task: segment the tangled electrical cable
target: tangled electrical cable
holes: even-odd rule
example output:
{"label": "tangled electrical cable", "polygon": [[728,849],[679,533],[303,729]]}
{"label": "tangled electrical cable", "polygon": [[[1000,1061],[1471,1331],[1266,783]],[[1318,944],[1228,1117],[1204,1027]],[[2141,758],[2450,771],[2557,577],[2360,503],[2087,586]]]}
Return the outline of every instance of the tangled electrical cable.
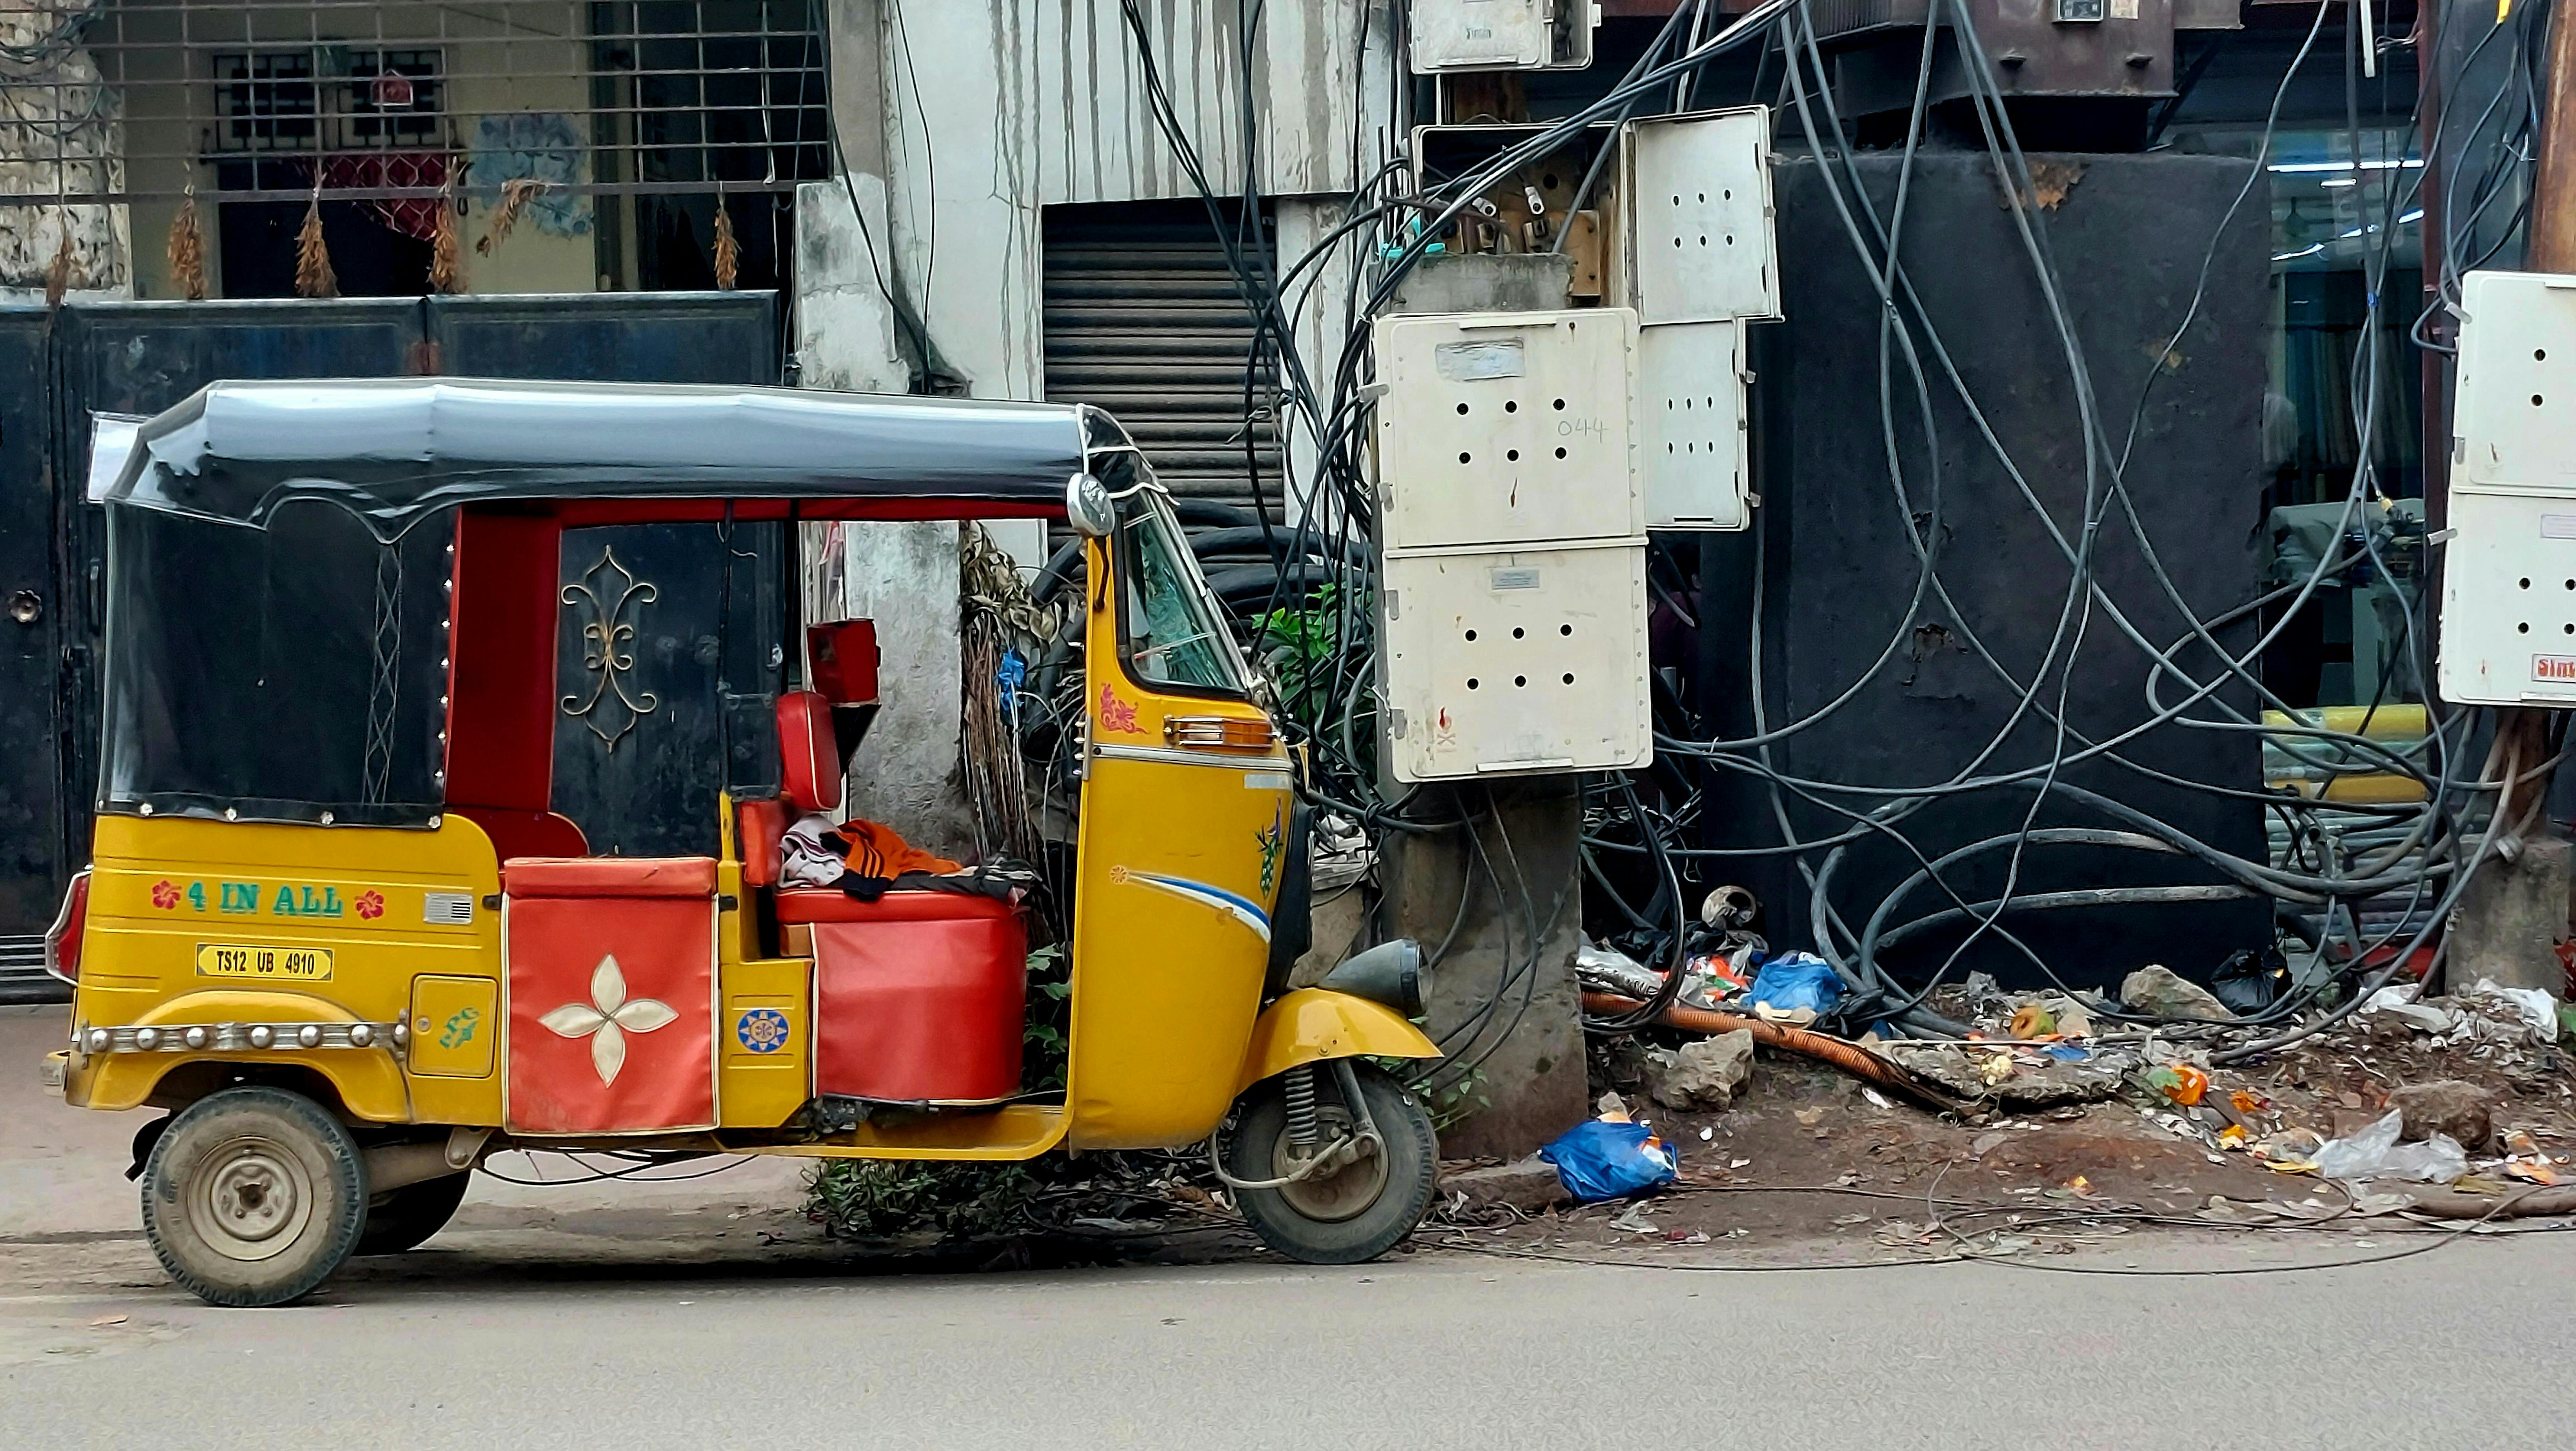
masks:
{"label": "tangled electrical cable", "polygon": [[[2245,176],[2209,237],[2189,299],[2122,417],[2104,408],[2009,107],[1964,0],[1929,5],[1891,197],[1865,181],[1809,0],[1764,0],[1732,18],[1687,0],[1604,93],[1442,178],[1394,145],[1371,171],[1355,105],[1349,203],[1297,256],[1278,251],[1258,221],[1259,119],[1250,88],[1261,0],[1238,0],[1241,102],[1233,175],[1220,187],[1171,99],[1142,6],[1122,0],[1122,14],[1156,124],[1208,212],[1253,323],[1245,411],[1277,420],[1282,442],[1273,497],[1247,444],[1268,568],[1233,583],[1236,627],[1279,691],[1282,724],[1305,754],[1304,799],[1381,832],[1451,836],[1463,861],[1457,920],[1490,893],[1503,967],[1453,1042],[1489,1044],[1527,1009],[1538,953],[1565,904],[1544,904],[1514,858],[1490,790],[1390,795],[1377,779],[1373,580],[1368,561],[1377,504],[1365,439],[1377,406],[1366,325],[1503,179],[1537,160],[1591,147],[1576,195],[1590,195],[1623,121],[1680,107],[1718,57],[1756,46],[1755,87],[1771,79],[1782,138],[1798,141],[1878,302],[1878,434],[1887,491],[1912,562],[1910,591],[1870,664],[1805,713],[1775,721],[1762,637],[1765,531],[1756,529],[1745,693],[1752,732],[1712,736],[1669,682],[1653,681],[1658,766],[1586,781],[1582,875],[1638,959],[1679,967],[1697,929],[1687,898],[1706,865],[1757,855],[1791,858],[1808,889],[1808,938],[1847,986],[1834,1021],[1958,1034],[1928,1003],[1984,943],[2018,954],[2049,981],[2062,976],[2007,920],[2052,911],[2257,899],[2315,918],[2295,987],[2263,1009],[2180,1028],[2278,1030],[2326,1001],[2340,977],[2379,962],[2371,987],[2417,959],[2485,861],[2511,848],[2538,810],[2523,788],[2547,773],[2557,742],[2495,739],[2488,716],[2429,704],[2422,738],[2400,742],[2327,726],[2268,687],[2257,664],[2301,610],[2356,569],[2395,579],[2376,520],[2391,496],[2378,471],[2392,361],[2383,322],[2392,244],[2424,179],[2422,167],[2363,166],[2357,108],[2350,115],[2367,315],[2348,400],[2360,447],[2329,549],[2302,575],[2213,614],[2194,604],[2157,551],[2129,475],[2168,356],[2202,321],[2213,274],[2268,166],[2290,88],[2318,48],[2334,6],[2321,0],[2275,90]],[[2081,489],[2075,517],[2053,508],[1973,387],[1927,302],[1906,246],[1944,29],[1955,36],[1965,115],[2002,185],[2016,247],[2075,403]],[[1829,780],[1784,769],[1774,749],[1844,711],[1901,659],[1917,627],[1936,616],[2011,701],[2001,723],[1943,778],[1891,785]],[[1944,407],[1970,426],[1959,446],[2003,476],[2068,570],[2039,659],[2016,663],[1977,630],[1944,574]],[[2511,77],[2461,134],[2445,113],[2422,147],[2434,164],[2468,139],[2497,135],[2445,208],[2440,297],[2455,299],[2457,273],[2500,254],[2527,211],[2534,23],[2525,9],[2477,40],[2462,67],[2502,45]],[[2323,781],[2389,775],[2418,787],[2421,801],[2374,804],[2197,779],[2152,765],[2134,747],[2162,729],[2258,737]],[[2091,764],[2281,817],[2291,848],[2282,861],[2242,858],[2068,775]],[[2108,850],[2186,864],[2203,880],[2065,891],[2026,888],[2036,853]],[[2079,728],[2080,657],[2097,638],[2123,643],[2146,662],[2143,714],[2109,731]],[[1906,827],[1930,808],[1975,793],[2018,794],[2014,828],[1957,845],[1927,845]],[[1772,840],[1714,841],[1706,784],[1717,772],[1747,777],[1769,797]],[[1900,854],[1909,875],[1871,902],[1846,901],[1855,849],[1875,842]],[[2396,658],[2415,682],[2432,678],[2422,601],[2400,588]],[[1697,627],[1691,580],[1660,539],[1649,561],[1655,602]],[[1308,364],[1298,342],[1311,317],[1338,307],[1344,340],[1327,368]],[[2144,598],[2116,598],[2104,579],[2115,546],[2143,567]],[[1941,956],[1900,983],[1887,954],[1939,943]],[[1590,1026],[1619,1033],[1652,1021],[1660,1001]],[[2224,1050],[2238,1057],[2292,1042],[2314,1022]],[[2349,35],[2346,68],[2402,40]],[[2045,739],[2038,759],[2007,761],[2010,742]],[[2186,621],[2178,635],[2153,632],[2151,611]],[[2365,913],[2395,903],[2394,919],[2366,928]],[[1391,102],[1402,123],[1412,98],[1399,82]],[[1999,862],[2000,887],[1966,884]]]}

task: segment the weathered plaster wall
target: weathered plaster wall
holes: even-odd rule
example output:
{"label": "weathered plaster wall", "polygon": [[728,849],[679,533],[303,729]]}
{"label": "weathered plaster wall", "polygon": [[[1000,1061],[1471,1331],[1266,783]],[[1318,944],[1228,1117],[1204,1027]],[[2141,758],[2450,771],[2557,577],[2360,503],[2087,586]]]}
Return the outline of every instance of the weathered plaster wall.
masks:
{"label": "weathered plaster wall", "polygon": [[[0,40],[30,59],[4,62],[10,105],[0,111],[0,193],[22,196],[77,195],[117,191],[123,187],[124,122],[119,96],[102,79],[95,56],[82,45],[75,21],[85,7],[70,0],[25,0],[0,13]],[[68,234],[71,254],[67,282],[72,289],[115,293],[128,285],[131,253],[124,208],[110,205],[12,205],[0,206],[0,286],[43,290]]]}

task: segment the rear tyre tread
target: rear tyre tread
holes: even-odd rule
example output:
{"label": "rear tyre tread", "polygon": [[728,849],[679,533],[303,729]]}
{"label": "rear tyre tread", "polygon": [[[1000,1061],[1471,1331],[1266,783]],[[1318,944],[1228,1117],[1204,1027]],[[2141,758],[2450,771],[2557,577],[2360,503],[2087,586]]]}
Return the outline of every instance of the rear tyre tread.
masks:
{"label": "rear tyre tread", "polygon": [[[356,1142],[337,1118],[309,1097],[279,1088],[246,1085],[204,1097],[177,1114],[152,1147],[142,1178],[142,1221],[147,1239],[173,1282],[207,1303],[228,1309],[284,1306],[313,1292],[346,1261],[366,1226],[368,1199],[364,1161]],[[255,1132],[284,1144],[310,1174],[315,1201],[308,1221],[272,1259],[247,1261],[225,1258],[192,1225],[193,1185],[181,1180],[205,1167],[202,1161],[242,1132]]]}

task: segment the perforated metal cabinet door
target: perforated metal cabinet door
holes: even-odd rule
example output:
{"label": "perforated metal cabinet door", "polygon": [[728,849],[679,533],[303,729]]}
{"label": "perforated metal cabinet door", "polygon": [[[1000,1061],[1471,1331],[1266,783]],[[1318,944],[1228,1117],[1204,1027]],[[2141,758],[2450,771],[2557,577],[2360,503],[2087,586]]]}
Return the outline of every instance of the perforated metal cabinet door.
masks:
{"label": "perforated metal cabinet door", "polygon": [[1532,69],[1544,67],[1552,57],[1551,0],[1417,0],[1408,10],[1410,67],[1417,73],[1480,69]]}
{"label": "perforated metal cabinet door", "polygon": [[1640,536],[1645,523],[1634,465],[1636,322],[1633,312],[1607,308],[1548,313],[1381,316],[1373,326],[1379,377],[1389,389],[1377,408],[1382,545],[1390,552],[1424,548],[1487,547]]}
{"label": "perforated metal cabinet door", "polygon": [[2515,486],[2576,494],[2576,276],[2478,271],[2464,279],[2454,418],[2454,484]]}
{"label": "perforated metal cabinet door", "polygon": [[2448,545],[2436,672],[2437,689],[2444,699],[2462,704],[2576,703],[2576,499],[2454,488],[2450,504],[2450,525],[2457,532]]}
{"label": "perforated metal cabinet door", "polygon": [[1390,557],[1386,560],[1381,610],[1385,696],[1390,708],[1385,748],[1392,773],[1402,782],[1637,767],[1652,758],[1643,546],[1620,544],[1584,548]]}
{"label": "perforated metal cabinet door", "polygon": [[1776,320],[1781,316],[1769,166],[1770,122],[1768,108],[1758,106],[1633,121],[1622,136],[1622,204],[1626,211],[1626,282],[1643,325],[1734,320]]}
{"label": "perforated metal cabinet door", "polygon": [[1746,487],[1745,381],[1742,370],[1743,323],[1725,321],[1649,327],[1640,332],[1640,459],[1649,529],[1739,531],[1752,522]]}

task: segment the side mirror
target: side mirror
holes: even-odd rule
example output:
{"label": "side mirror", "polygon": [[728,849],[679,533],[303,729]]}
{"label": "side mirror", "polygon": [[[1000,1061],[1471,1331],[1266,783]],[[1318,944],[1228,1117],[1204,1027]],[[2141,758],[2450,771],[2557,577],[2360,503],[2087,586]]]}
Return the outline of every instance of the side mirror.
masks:
{"label": "side mirror", "polygon": [[1105,485],[1094,475],[1087,472],[1073,475],[1067,485],[1066,508],[1068,524],[1078,534],[1091,538],[1106,538],[1114,531],[1116,520],[1114,503]]}

